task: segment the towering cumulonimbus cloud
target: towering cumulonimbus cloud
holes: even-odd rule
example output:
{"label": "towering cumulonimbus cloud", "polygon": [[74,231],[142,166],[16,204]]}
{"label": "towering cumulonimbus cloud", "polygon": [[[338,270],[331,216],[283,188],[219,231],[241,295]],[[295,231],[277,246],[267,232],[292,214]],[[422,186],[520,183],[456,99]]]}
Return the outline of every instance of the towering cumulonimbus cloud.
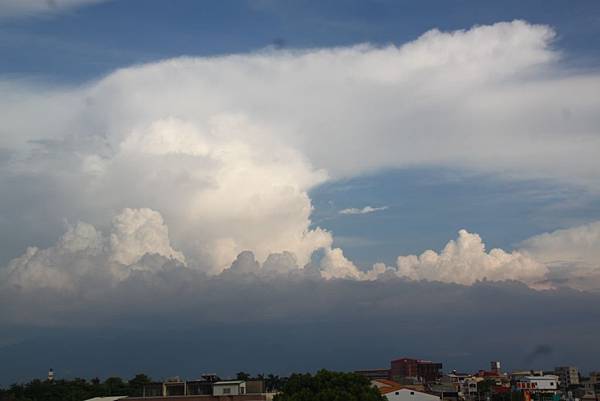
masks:
{"label": "towering cumulonimbus cloud", "polygon": [[123,210],[120,214],[113,219],[113,229],[110,235],[111,260],[124,265],[130,265],[136,262],[144,255],[148,253],[158,254],[185,263],[185,258],[181,252],[174,250],[171,246],[167,228],[160,214],[150,209],[141,209],[135,210],[127,208]]}
{"label": "towering cumulonimbus cloud", "polygon": [[[441,252],[399,258],[398,267],[378,265],[367,273],[356,266],[338,248],[332,248],[332,234],[311,224],[310,190],[323,182],[384,169],[432,165],[499,174],[507,178],[543,178],[582,187],[595,194],[600,188],[600,168],[597,150],[600,146],[600,77],[594,73],[566,73],[561,66],[559,52],[551,46],[555,33],[550,27],[514,21],[447,33],[434,30],[407,44],[380,47],[368,45],[297,51],[263,51],[247,54],[205,58],[185,57],[121,69],[99,80],[75,87],[45,86],[34,83],[0,82],[3,94],[0,103],[1,136],[0,185],[7,195],[0,198],[0,213],[6,217],[2,224],[22,231],[21,237],[47,230],[46,240],[63,219],[89,221],[93,226],[78,224],[56,245],[39,251],[34,248],[11,262],[8,270],[17,282],[47,280],[57,287],[70,282],[68,277],[92,276],[94,262],[110,266],[104,281],[127,277],[131,268],[138,271],[144,254],[156,254],[196,270],[218,275],[234,263],[254,269],[248,250],[264,271],[289,271],[309,264],[327,278],[371,279],[388,274],[469,284],[478,279],[518,279],[529,283],[544,275],[544,265],[526,253],[495,250],[486,253],[480,238],[464,231]],[[324,258],[311,264],[311,256],[322,249]],[[62,258],[67,256],[86,260],[78,265]],[[132,210],[118,216],[110,229],[112,218],[122,210]],[[14,214],[14,204],[24,209]]]}

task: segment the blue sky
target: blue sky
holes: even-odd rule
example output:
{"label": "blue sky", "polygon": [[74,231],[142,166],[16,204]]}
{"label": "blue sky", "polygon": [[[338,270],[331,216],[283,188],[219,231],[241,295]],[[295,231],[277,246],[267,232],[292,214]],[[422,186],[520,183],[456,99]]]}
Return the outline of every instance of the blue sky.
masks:
{"label": "blue sky", "polygon": [[[397,255],[440,249],[463,227],[481,234],[488,247],[515,248],[522,241],[541,232],[551,231],[557,228],[575,226],[600,217],[600,202],[594,197],[575,189],[565,189],[548,183],[531,181],[517,182],[504,180],[492,175],[470,175],[463,172],[432,168],[424,169],[394,170],[324,185],[314,190],[311,195],[315,206],[314,223],[332,230],[336,235],[335,240],[355,262],[367,267],[373,262],[370,258],[374,255],[391,264]],[[388,206],[386,210],[363,215],[341,215],[339,211],[356,205]]]}
{"label": "blue sky", "polygon": [[[0,385],[45,374],[50,365],[61,375],[131,375],[142,369],[157,378],[214,369],[225,376],[239,371],[286,373],[320,368],[351,369],[385,366],[391,357],[412,356],[444,361],[446,369],[476,370],[501,356],[507,368],[547,368],[568,363],[597,370],[600,275],[600,9],[599,1],[357,1],[25,0],[0,3],[0,360],[19,358],[18,366],[0,367]],[[147,347],[182,351],[198,346],[205,339],[215,346],[204,354],[202,365],[185,351],[148,359]],[[536,359],[526,357],[541,346],[552,350]],[[73,346],[77,357],[63,356]]]}
{"label": "blue sky", "polygon": [[597,68],[600,52],[593,42],[600,32],[600,5],[594,1],[583,1],[566,4],[562,1],[506,1],[502,2],[434,1],[390,1],[384,0],[362,1],[271,1],[267,0],[203,2],[191,0],[177,0],[166,5],[161,0],[131,0],[127,1],[109,1],[56,14],[44,13],[16,18],[4,18],[0,25],[3,39],[0,45],[4,57],[0,61],[0,70],[3,74],[32,75],[69,82],[96,78],[122,66],[184,55],[216,55],[251,51],[275,44],[293,48],[327,47],[368,42],[383,44],[388,42],[401,43],[412,40],[433,27],[443,30],[465,29],[472,26],[516,19],[554,26],[560,34],[556,45],[568,53],[574,65],[583,68]]}

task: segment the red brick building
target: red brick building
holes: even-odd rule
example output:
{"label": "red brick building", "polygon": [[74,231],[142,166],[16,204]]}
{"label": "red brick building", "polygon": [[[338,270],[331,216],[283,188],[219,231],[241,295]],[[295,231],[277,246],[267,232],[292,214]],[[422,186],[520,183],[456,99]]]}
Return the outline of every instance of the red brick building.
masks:
{"label": "red brick building", "polygon": [[402,358],[391,361],[390,376],[391,380],[400,380],[406,378],[416,378],[424,382],[431,382],[439,379],[442,375],[441,370],[443,364],[430,361],[407,358]]}

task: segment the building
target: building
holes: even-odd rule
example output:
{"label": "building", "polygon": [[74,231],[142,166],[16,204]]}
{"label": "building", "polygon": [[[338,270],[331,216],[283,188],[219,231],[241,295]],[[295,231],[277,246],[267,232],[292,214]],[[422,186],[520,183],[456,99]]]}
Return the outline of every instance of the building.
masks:
{"label": "building", "polygon": [[353,372],[355,373],[365,377],[370,380],[383,379],[389,379],[390,377],[390,369],[378,368],[377,369],[373,369],[359,370]]}
{"label": "building", "polygon": [[391,361],[390,374],[390,379],[401,382],[407,378],[415,378],[419,381],[424,382],[432,382],[438,380],[441,376],[442,364],[433,362],[431,361],[407,358],[402,358]]}
{"label": "building", "polygon": [[586,396],[590,396],[594,398],[597,396],[600,396],[600,374],[597,372],[591,372],[590,377],[580,378],[580,386],[579,391],[574,392],[578,397],[583,399]]}
{"label": "building", "polygon": [[153,401],[168,400],[175,398],[187,401],[196,401],[197,399],[206,401],[217,400],[233,400],[232,396],[237,400],[267,400],[272,398],[274,394],[266,392],[264,380],[222,380],[217,376],[213,374],[204,374],[200,379],[192,380],[183,380],[178,377],[174,377],[162,382],[157,382],[145,384],[142,389],[142,397],[133,399],[153,399]]}
{"label": "building", "polygon": [[402,388],[403,389],[396,389],[381,393],[384,395],[388,401],[440,401],[439,397],[434,395],[421,392],[414,390]]}
{"label": "building", "polygon": [[440,397],[415,390],[415,389],[387,379],[376,379],[371,382],[373,386],[378,388],[379,392],[389,401],[440,401]]}
{"label": "building", "polygon": [[496,373],[497,375],[501,375],[501,365],[499,361],[491,361],[490,364],[490,371]]}
{"label": "building", "polygon": [[90,399],[84,400],[87,401],[115,401],[127,398],[127,396],[111,396],[107,397],[95,397]]}
{"label": "building", "polygon": [[168,378],[163,384],[163,392],[164,396],[170,397],[175,396],[181,396],[186,395],[186,383],[178,377]]}
{"label": "building", "polygon": [[425,392],[425,386],[419,383],[417,384],[403,384],[387,379],[376,379],[371,381],[371,385],[378,388],[385,387],[395,387],[413,390],[420,392]]}
{"label": "building", "polygon": [[558,376],[554,375],[544,375],[542,376],[521,376],[513,381],[513,391],[519,392],[523,392],[523,400],[528,401],[534,399],[537,401],[557,401],[561,398],[558,389]]}
{"label": "building", "polygon": [[560,367],[556,367],[553,373],[559,377],[559,386],[561,390],[566,391],[572,385],[579,385],[579,373],[577,367],[567,366]]}
{"label": "building", "polygon": [[228,381],[221,381],[213,383],[213,396],[233,396],[242,395],[246,394],[246,382],[241,380],[230,380]]}
{"label": "building", "polygon": [[[501,365],[499,361],[490,361],[490,370],[479,370],[476,376],[483,379],[490,379],[498,381],[498,380],[503,381],[501,380],[507,379],[507,376],[501,372]],[[531,371],[527,371],[522,375],[531,375]]]}
{"label": "building", "polygon": [[461,396],[460,390],[453,385],[445,383],[428,383],[427,388],[428,392],[436,396],[445,401],[458,401],[463,398]]}
{"label": "building", "polygon": [[213,391],[213,381],[208,380],[204,379],[199,379],[195,380],[191,380],[186,382],[187,390],[185,395],[212,395]]}
{"label": "building", "polygon": [[458,373],[454,370],[452,373],[445,375],[440,379],[440,383],[443,384],[452,386],[458,393],[458,397],[469,400],[477,398],[478,388],[477,383],[484,379],[465,373]]}
{"label": "building", "polygon": [[559,378],[555,375],[545,375],[543,376],[526,376],[522,377],[515,381],[513,388],[517,391],[524,390],[553,391],[558,390],[558,382]]}

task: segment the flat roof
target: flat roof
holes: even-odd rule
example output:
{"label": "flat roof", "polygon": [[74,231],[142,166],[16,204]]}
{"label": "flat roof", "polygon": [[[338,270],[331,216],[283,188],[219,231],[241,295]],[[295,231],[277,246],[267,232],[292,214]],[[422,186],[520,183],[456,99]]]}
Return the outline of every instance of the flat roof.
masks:
{"label": "flat roof", "polygon": [[95,397],[90,399],[84,400],[87,401],[115,401],[127,398],[127,396],[113,396],[109,397]]}
{"label": "flat roof", "polygon": [[219,381],[212,384],[214,385],[218,385],[235,384],[241,384],[246,382],[243,380],[230,380],[228,381]]}

